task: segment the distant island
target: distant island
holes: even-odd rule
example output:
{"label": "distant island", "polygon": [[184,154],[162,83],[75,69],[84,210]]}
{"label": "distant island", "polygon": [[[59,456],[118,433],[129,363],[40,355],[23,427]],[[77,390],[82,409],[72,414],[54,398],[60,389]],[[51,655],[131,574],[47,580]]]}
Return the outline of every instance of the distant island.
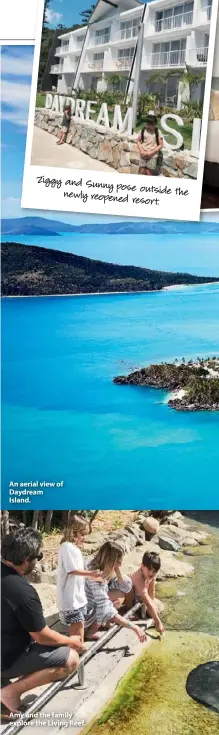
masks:
{"label": "distant island", "polygon": [[106,222],[92,222],[79,225],[73,225],[56,219],[52,220],[45,217],[32,216],[17,218],[2,218],[1,229],[2,235],[25,236],[60,236],[67,233],[71,234],[109,234],[113,235],[126,234],[135,234],[139,235],[144,234],[167,234],[169,235],[180,234],[184,235],[189,234],[194,235],[219,234],[219,222],[194,222],[172,221],[144,219],[121,220]]}
{"label": "distant island", "polygon": [[133,385],[143,387],[153,387],[167,390],[171,392],[168,402],[169,406],[177,410],[184,411],[219,411],[219,358],[215,357],[204,359],[197,358],[197,361],[190,361],[186,363],[185,361],[172,363],[153,364],[149,366],[135,371],[126,376],[121,376],[115,377],[113,383],[121,385]]}
{"label": "distant island", "polygon": [[219,277],[201,277],[185,273],[166,272],[133,266],[124,266],[96,260],[52,249],[9,242],[4,242],[2,246],[2,296],[30,296],[53,295],[67,295],[105,293],[158,291],[166,287],[181,285],[203,284],[208,282],[213,283],[218,281]]}

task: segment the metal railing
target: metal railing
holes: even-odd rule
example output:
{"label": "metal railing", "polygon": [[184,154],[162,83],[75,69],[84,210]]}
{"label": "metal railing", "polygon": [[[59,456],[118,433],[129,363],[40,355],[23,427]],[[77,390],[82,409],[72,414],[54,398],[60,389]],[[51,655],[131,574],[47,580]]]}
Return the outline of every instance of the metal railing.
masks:
{"label": "metal railing", "polygon": [[189,61],[192,65],[192,63],[196,65],[203,64],[207,64],[208,54],[208,47],[201,47],[194,49],[190,49],[189,54]]}
{"label": "metal railing", "polygon": [[118,40],[123,40],[135,38],[138,36],[139,28],[139,24],[138,26],[134,26],[129,28],[123,29],[119,29],[121,30],[117,32],[115,37],[117,41]]}
{"label": "metal railing", "polygon": [[55,64],[51,66],[50,73],[53,74],[61,73],[63,68],[63,67],[58,64]]}
{"label": "metal railing", "polygon": [[184,48],[183,50],[159,52],[152,53],[150,59],[151,63],[151,67],[170,67],[174,66],[177,67],[185,65],[185,56],[186,52]]}
{"label": "metal railing", "polygon": [[132,64],[133,57],[128,57],[126,58],[120,58],[116,59],[116,67],[122,70],[123,69],[130,69]]}
{"label": "metal railing", "polygon": [[155,31],[158,32],[169,30],[180,27],[184,25],[191,25],[193,21],[193,10],[188,12],[176,15],[172,15],[168,17],[155,21]]}
{"label": "metal railing", "polygon": [[108,34],[104,34],[100,36],[96,37],[96,36],[91,39],[91,46],[98,46],[103,45],[110,42],[110,31]]}
{"label": "metal railing", "polygon": [[103,65],[104,61],[102,58],[102,60],[98,60],[91,62],[89,62],[88,66],[90,69],[97,70],[101,70],[103,69]]}
{"label": "metal railing", "polygon": [[62,45],[56,48],[55,53],[55,55],[59,55],[64,53],[68,53],[69,52],[70,44],[71,43],[67,43],[67,44]]}
{"label": "metal railing", "polygon": [[[66,678],[52,684],[41,694],[34,701],[22,716],[4,729],[4,735],[16,735],[25,725],[32,716],[40,710],[57,694],[61,691],[63,687],[70,683],[74,677],[78,674],[79,682],[82,685],[84,681],[84,667],[103,646],[119,631],[122,627],[115,625],[100,637],[90,648],[90,649],[81,656],[78,668],[67,677]],[[142,605],[139,601],[128,613],[123,616],[125,619],[129,619]],[[34,717],[35,724],[37,724],[35,719]]]}

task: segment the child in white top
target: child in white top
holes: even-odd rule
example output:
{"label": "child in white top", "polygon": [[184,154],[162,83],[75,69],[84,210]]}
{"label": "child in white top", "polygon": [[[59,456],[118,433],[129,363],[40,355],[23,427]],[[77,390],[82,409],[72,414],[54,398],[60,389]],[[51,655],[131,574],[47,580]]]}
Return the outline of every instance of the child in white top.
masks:
{"label": "child in white top", "polygon": [[85,576],[100,582],[104,582],[99,570],[95,570],[89,571],[84,569],[84,563],[82,554],[80,548],[89,532],[89,526],[85,519],[75,515],[71,520],[69,525],[66,529],[60,547],[58,557],[57,582],[57,600],[60,619],[62,623],[69,626],[69,635],[79,635],[84,642],[84,621],[87,609],[87,600],[85,592]]}

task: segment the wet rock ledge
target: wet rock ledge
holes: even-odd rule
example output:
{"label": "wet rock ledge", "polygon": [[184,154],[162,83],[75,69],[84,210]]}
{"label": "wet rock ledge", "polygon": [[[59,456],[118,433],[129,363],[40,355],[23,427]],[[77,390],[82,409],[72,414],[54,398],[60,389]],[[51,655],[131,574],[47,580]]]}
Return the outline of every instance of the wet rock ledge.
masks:
{"label": "wet rock ledge", "polygon": [[167,404],[172,408],[182,411],[219,411],[219,359],[215,356],[204,360],[198,358],[194,363],[191,359],[188,363],[184,359],[180,362],[170,363],[153,364],[147,367],[132,372],[126,376],[118,376],[114,378],[113,383],[121,385],[132,385],[144,387],[150,387],[172,391]]}

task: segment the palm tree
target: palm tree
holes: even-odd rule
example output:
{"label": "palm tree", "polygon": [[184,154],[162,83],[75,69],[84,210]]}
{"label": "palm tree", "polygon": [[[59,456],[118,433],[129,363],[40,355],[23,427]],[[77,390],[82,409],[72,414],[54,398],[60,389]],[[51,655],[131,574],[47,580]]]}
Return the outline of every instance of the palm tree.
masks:
{"label": "palm tree", "polygon": [[9,523],[9,512],[10,511],[6,510],[2,512],[2,534],[4,535],[8,535],[10,530]]}

